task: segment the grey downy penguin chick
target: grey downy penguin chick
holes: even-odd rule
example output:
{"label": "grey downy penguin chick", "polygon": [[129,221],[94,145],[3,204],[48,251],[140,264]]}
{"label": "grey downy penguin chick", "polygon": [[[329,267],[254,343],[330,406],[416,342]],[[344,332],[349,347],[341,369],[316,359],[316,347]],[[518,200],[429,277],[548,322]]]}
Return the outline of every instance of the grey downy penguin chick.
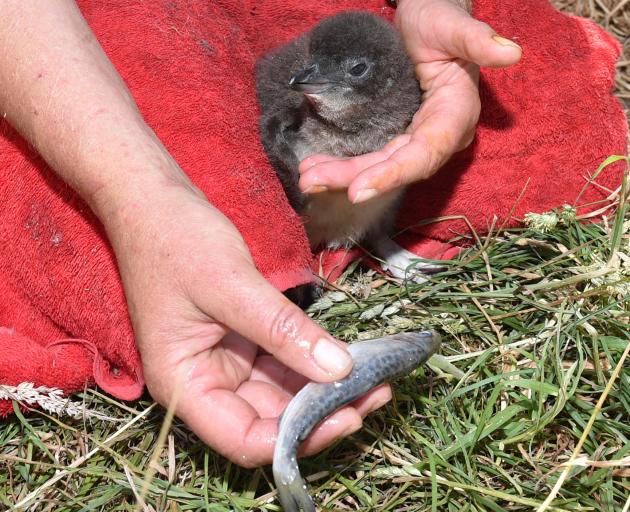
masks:
{"label": "grey downy penguin chick", "polygon": [[[404,132],[421,103],[421,90],[398,33],[388,22],[367,12],[349,11],[323,20],[311,31],[262,58],[257,65],[257,91],[261,112],[259,128],[263,145],[282,183],[291,205],[302,218],[312,249],[323,246],[335,249],[357,243],[365,246],[386,262],[384,267],[396,277],[404,278],[406,269],[417,256],[401,248],[389,238],[403,191],[399,189],[355,205],[348,200],[346,191],[329,191],[305,196],[299,189],[298,163],[309,155],[320,153],[343,157],[350,157],[378,150],[397,135]],[[441,268],[421,262],[415,268],[425,272],[437,271]]]}

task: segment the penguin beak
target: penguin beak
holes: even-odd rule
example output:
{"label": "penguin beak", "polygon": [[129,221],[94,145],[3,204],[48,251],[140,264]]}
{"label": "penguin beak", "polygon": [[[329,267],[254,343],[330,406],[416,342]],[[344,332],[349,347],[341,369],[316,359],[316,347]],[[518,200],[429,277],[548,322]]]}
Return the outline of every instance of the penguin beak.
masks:
{"label": "penguin beak", "polygon": [[335,83],[320,73],[318,65],[315,64],[299,72],[292,76],[288,83],[289,87],[294,90],[309,95],[315,95],[320,94],[331,88]]}

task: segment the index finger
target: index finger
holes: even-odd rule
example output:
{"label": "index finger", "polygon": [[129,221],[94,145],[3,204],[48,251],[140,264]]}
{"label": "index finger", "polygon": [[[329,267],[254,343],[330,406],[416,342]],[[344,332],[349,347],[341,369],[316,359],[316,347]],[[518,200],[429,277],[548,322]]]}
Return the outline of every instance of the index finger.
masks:
{"label": "index finger", "polygon": [[[350,372],[353,362],[345,344],[334,338],[266,280],[251,263],[242,260],[242,256],[237,254],[240,262],[233,256],[226,267],[230,279],[214,280],[212,288],[204,287],[192,297],[202,312],[212,312],[211,318],[239,334],[246,339],[264,349],[289,367],[312,380],[320,382],[330,382],[344,377]],[[223,259],[229,258],[229,252],[223,250]],[[224,264],[222,259],[218,264]]]}
{"label": "index finger", "polygon": [[348,188],[348,196],[351,202],[358,203],[366,201],[374,197],[419,180],[430,177],[447,159],[446,155],[448,143],[448,135],[444,134],[440,137],[436,137],[437,141],[428,138],[419,130],[408,144],[400,148],[388,158],[370,167],[358,175]]}
{"label": "index finger", "polygon": [[306,193],[314,186],[322,186],[332,190],[340,190],[347,189],[356,178],[365,170],[385,161],[397,150],[409,142],[410,135],[404,134],[394,138],[381,150],[343,159],[321,158],[314,158],[304,161],[305,165],[300,168],[301,174],[299,185],[301,190]]}
{"label": "index finger", "polygon": [[[186,396],[179,405],[178,415],[202,440],[216,451],[243,467],[256,467],[271,462],[278,433],[278,418],[291,398],[289,394],[270,383],[249,381],[235,392],[226,389],[202,390],[187,389]],[[337,440],[359,429],[362,424],[362,417],[391,398],[391,389],[387,386],[379,386],[368,393],[354,404],[339,409],[319,424],[309,436],[301,448],[300,453],[304,455],[317,453]],[[216,414],[220,414],[220,420],[216,420]]]}

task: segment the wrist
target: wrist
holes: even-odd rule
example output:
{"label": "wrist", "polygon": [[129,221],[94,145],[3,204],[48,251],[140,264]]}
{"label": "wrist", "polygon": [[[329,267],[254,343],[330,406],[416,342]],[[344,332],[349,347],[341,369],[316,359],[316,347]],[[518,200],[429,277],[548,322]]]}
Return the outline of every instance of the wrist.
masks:
{"label": "wrist", "polygon": [[156,143],[163,152],[148,152],[141,160],[137,157],[127,161],[114,161],[110,164],[116,169],[110,174],[108,179],[102,181],[88,192],[81,195],[104,226],[111,237],[112,231],[129,226],[132,218],[141,219],[150,212],[160,208],[159,203],[173,195],[190,195],[204,198],[203,193],[194,186],[188,177],[161,145],[157,140]]}
{"label": "wrist", "polygon": [[146,168],[139,176],[135,176],[125,182],[114,181],[102,187],[91,196],[90,206],[104,227],[109,241],[118,258],[126,254],[140,255],[144,246],[163,239],[166,234],[178,228],[173,222],[179,211],[191,202],[202,203],[207,207],[212,209],[203,193],[193,185],[180,168],[174,162],[170,169],[158,168]]}
{"label": "wrist", "polygon": [[75,159],[71,161],[67,160],[55,169],[79,194],[106,227],[127,204],[134,203],[138,204],[150,202],[158,191],[176,187],[194,189],[191,181],[171,156],[151,129],[138,114],[134,116],[127,114],[123,116],[101,116],[94,130],[88,129],[89,134],[85,138],[85,143],[77,145],[80,149],[74,152]]}

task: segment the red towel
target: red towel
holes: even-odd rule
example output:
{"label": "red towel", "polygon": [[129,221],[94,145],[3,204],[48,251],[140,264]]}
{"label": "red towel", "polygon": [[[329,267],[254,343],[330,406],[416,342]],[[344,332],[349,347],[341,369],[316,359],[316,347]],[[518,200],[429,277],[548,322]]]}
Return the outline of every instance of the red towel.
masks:
{"label": "red towel", "polygon": [[[324,16],[348,9],[367,9],[392,19],[393,11],[381,0],[328,0],[307,3],[300,0],[183,0],[142,2],[81,0],[79,4],[96,36],[130,88],[147,121],[190,177],[242,232],[259,269],[281,290],[305,282],[312,259],[303,229],[292,212],[258,142],[253,68],[257,57],[307,29]],[[591,22],[557,13],[545,0],[478,0],[475,14],[524,47],[522,63],[507,70],[483,70],[481,87],[483,111],[476,142],[433,178],[412,188],[404,207],[400,226],[415,225],[421,218],[465,214],[476,229],[483,233],[493,216],[505,217],[529,180],[529,185],[515,211],[516,216],[573,201],[588,176],[607,155],[626,151],[627,125],[620,106],[611,93],[619,44]],[[113,255],[100,225],[81,199],[65,185],[6,123],[0,121],[0,327],[0,379],[0,384],[14,385],[26,381],[71,392],[95,383],[119,399],[135,399],[143,388],[141,368]],[[405,243],[424,256],[450,256],[455,250],[446,243],[455,233],[467,231],[462,225],[444,223],[413,228]],[[614,189],[620,181],[621,166],[607,170],[597,182]],[[590,186],[582,201],[601,199],[604,193]],[[11,411],[11,404],[0,401],[0,416]]]}

